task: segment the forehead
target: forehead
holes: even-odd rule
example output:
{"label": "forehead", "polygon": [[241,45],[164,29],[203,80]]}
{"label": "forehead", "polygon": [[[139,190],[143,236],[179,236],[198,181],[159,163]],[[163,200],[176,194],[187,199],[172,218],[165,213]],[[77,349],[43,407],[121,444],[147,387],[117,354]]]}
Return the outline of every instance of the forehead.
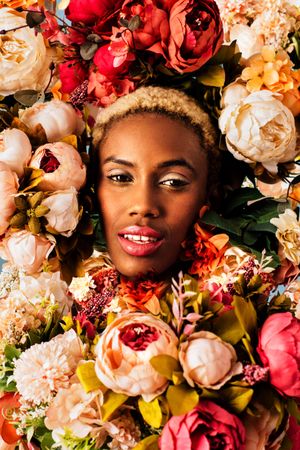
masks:
{"label": "forehead", "polygon": [[121,157],[130,156],[131,158],[139,160],[179,158],[185,158],[196,163],[202,163],[206,159],[205,150],[202,148],[199,137],[194,129],[180,120],[166,115],[154,113],[140,113],[131,115],[114,122],[105,133],[105,137],[100,145],[100,158],[106,158],[112,155]]}

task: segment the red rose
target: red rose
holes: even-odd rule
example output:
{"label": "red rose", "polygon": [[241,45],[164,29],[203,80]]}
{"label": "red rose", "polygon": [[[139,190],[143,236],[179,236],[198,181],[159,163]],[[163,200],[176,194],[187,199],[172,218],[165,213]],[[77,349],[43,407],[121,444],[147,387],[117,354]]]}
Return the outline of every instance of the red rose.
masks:
{"label": "red rose", "polygon": [[169,17],[170,35],[166,44],[165,58],[167,59],[167,67],[172,68],[180,72],[192,72],[198,69],[206,63],[219,49],[223,41],[223,32],[221,19],[217,5],[214,0],[166,0],[165,3],[169,10]]}
{"label": "red rose", "polygon": [[107,106],[113,103],[117,98],[127,94],[133,91],[135,87],[134,82],[126,78],[120,79],[116,78],[112,79],[109,79],[100,73],[98,72],[91,72],[89,76],[88,94],[97,98],[98,100],[99,106]]}
{"label": "red rose", "polygon": [[163,429],[161,437],[159,441],[159,448],[162,450],[180,450],[184,449],[203,450],[203,449],[210,450],[219,448],[225,450],[243,450],[245,447],[245,429],[240,419],[224,410],[224,409],[210,401],[202,401],[199,405],[187,414],[179,416],[172,416]]}
{"label": "red rose", "polygon": [[289,312],[277,313],[272,315],[266,320],[261,329],[259,335],[259,341],[257,350],[264,366],[269,368],[270,378],[270,383],[281,392],[287,395],[300,398],[300,344],[300,322]]}
{"label": "red rose", "polygon": [[87,24],[93,24],[93,22],[101,21],[108,17],[115,11],[119,8],[122,3],[122,0],[71,0],[68,7],[66,11],[66,15],[69,20],[73,22],[81,22]]}
{"label": "red rose", "polygon": [[70,93],[84,81],[87,77],[87,72],[80,62],[74,59],[74,60],[67,61],[59,65],[59,70],[60,78],[62,85],[61,91],[64,93]]}

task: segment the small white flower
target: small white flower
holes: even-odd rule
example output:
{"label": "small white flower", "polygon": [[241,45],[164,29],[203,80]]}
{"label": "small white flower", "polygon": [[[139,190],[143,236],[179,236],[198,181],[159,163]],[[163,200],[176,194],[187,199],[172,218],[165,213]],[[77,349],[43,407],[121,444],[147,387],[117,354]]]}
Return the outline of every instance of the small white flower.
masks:
{"label": "small white flower", "polygon": [[90,289],[94,289],[96,286],[92,277],[87,272],[84,277],[73,277],[73,278],[69,287],[69,291],[77,302],[82,302],[86,301],[89,297],[89,295]]}

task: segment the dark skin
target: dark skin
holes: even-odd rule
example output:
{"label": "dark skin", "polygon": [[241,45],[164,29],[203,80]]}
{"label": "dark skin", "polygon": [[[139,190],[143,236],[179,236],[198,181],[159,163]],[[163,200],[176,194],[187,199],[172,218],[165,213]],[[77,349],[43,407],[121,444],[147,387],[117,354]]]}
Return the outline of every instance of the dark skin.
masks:
{"label": "dark skin", "polygon": [[[118,271],[122,274],[131,278],[152,271],[161,274],[169,270],[176,262],[180,253],[181,245],[192,225],[198,216],[199,210],[206,200],[207,172],[207,158],[196,133],[186,125],[172,118],[152,113],[144,113],[129,116],[113,124],[100,146],[100,178],[97,192],[109,254]],[[119,234],[121,230],[132,226],[149,227],[159,233],[161,241],[159,248],[149,255],[138,256],[130,254],[120,245]]]}

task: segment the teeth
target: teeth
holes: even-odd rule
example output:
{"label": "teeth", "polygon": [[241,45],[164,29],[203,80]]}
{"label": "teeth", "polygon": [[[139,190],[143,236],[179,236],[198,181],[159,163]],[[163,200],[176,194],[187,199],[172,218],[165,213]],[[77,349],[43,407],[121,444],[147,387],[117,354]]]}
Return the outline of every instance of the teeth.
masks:
{"label": "teeth", "polygon": [[155,242],[159,239],[155,238],[146,236],[136,235],[125,234],[123,237],[128,240],[136,242],[143,243]]}

